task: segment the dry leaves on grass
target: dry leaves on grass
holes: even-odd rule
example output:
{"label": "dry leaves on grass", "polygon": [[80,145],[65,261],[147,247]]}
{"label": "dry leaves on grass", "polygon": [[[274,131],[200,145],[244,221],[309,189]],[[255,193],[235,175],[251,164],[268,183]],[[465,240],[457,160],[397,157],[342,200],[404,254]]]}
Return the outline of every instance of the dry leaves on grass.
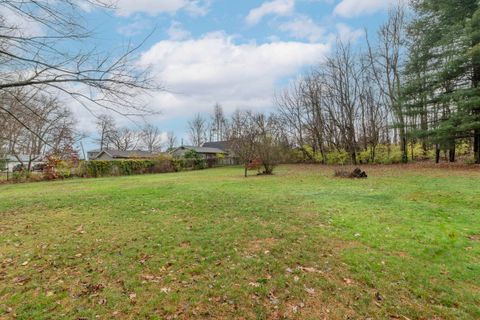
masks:
{"label": "dry leaves on grass", "polygon": [[161,281],[162,277],[153,275],[151,274],[142,274],[140,275],[141,279],[143,279],[142,283],[152,282],[153,283],[159,283]]}
{"label": "dry leaves on grass", "polygon": [[13,283],[21,286],[25,285],[25,284],[31,280],[31,278],[27,276],[22,276],[24,277],[20,276],[22,277],[16,277],[13,279]]}
{"label": "dry leaves on grass", "polygon": [[307,293],[312,295],[315,294],[315,289],[313,288],[305,287],[305,290]]}

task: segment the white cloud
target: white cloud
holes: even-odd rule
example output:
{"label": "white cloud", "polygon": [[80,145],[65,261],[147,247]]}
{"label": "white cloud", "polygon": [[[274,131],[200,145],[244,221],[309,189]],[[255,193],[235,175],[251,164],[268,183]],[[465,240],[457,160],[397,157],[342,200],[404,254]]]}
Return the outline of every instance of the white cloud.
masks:
{"label": "white cloud", "polygon": [[371,14],[379,11],[384,10],[393,5],[398,3],[407,2],[407,0],[343,0],[334,8],[334,14],[343,17],[350,18],[367,14]]}
{"label": "white cloud", "polygon": [[290,36],[294,37],[298,39],[306,39],[312,42],[317,42],[321,40],[324,36],[325,32],[325,28],[318,25],[308,16],[299,15],[292,20],[282,24],[278,27],[281,31],[288,32]]}
{"label": "white cloud", "polygon": [[157,94],[154,98],[154,106],[161,109],[164,117],[188,116],[195,112],[209,112],[215,102],[220,102],[228,112],[238,108],[269,108],[272,104],[272,96],[275,86],[278,82],[299,72],[302,67],[310,66],[319,62],[329,50],[329,46],[324,44],[315,44],[296,42],[275,42],[263,44],[250,43],[244,44],[236,44],[231,37],[219,32],[206,35],[199,39],[193,39],[182,41],[165,40],[158,43],[142,55],[140,64],[151,66],[151,70],[158,79],[163,82],[169,91]]}
{"label": "white cloud", "polygon": [[155,15],[162,13],[174,14],[180,10],[184,10],[193,15],[204,15],[208,12],[208,8],[210,5],[211,0],[118,0],[117,4],[117,13],[121,16],[128,16],[134,13],[143,12],[151,15]]}
{"label": "white cloud", "polygon": [[128,37],[132,37],[140,34],[147,29],[152,27],[151,26],[147,19],[141,19],[137,18],[132,22],[126,25],[120,26],[117,28],[117,32],[118,32],[123,35]]}
{"label": "white cloud", "polygon": [[267,15],[274,14],[272,15],[285,16],[290,15],[293,13],[295,5],[295,0],[272,0],[274,1],[265,2],[259,7],[255,8],[251,10],[246,18],[247,23],[250,25],[254,25],[258,23]]}
{"label": "white cloud", "polygon": [[183,40],[189,38],[191,35],[191,33],[183,28],[181,23],[177,21],[172,21],[170,26],[167,31],[168,35],[171,40]]}
{"label": "white cloud", "polygon": [[339,22],[336,26],[337,30],[337,35],[340,40],[344,42],[354,42],[365,35],[364,31],[360,29],[353,29],[349,26],[345,24]]}

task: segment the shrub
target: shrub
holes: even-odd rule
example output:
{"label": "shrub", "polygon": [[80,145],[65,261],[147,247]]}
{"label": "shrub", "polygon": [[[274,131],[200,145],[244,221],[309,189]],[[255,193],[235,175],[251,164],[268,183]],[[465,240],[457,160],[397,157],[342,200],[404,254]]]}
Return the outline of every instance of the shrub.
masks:
{"label": "shrub", "polygon": [[82,169],[88,176],[93,177],[115,176],[154,173],[161,173],[179,171],[173,160],[165,158],[161,158],[157,159],[148,160],[138,159],[116,160],[111,161],[101,160],[93,160],[85,164],[86,170]]}
{"label": "shrub", "polygon": [[184,158],[187,160],[192,160],[193,164],[193,169],[200,170],[200,169],[204,169],[207,167],[207,163],[206,161],[200,154],[193,150],[189,150],[184,154]]}
{"label": "shrub", "polygon": [[7,160],[5,159],[0,159],[0,171],[3,171],[7,169]]}
{"label": "shrub", "polygon": [[327,156],[327,164],[336,164],[343,165],[347,164],[350,158],[349,154],[345,151],[343,150],[339,150],[341,151],[333,151],[328,153]]}
{"label": "shrub", "polygon": [[20,171],[15,171],[12,173],[12,177],[13,181],[18,182],[23,182],[27,181],[30,177],[31,173],[27,170],[18,170]]}

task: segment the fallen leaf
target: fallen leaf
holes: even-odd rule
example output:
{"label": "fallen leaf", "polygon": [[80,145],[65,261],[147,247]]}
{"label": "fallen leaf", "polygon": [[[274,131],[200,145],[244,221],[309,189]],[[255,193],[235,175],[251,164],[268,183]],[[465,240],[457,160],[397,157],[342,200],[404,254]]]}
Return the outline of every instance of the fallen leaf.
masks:
{"label": "fallen leaf", "polygon": [[160,291],[164,293],[169,293],[171,291],[170,288],[164,287],[163,289],[162,287]]}
{"label": "fallen leaf", "polygon": [[26,277],[17,277],[13,279],[13,281],[14,283],[19,285],[23,285],[31,279],[32,278],[28,277],[24,276]]}
{"label": "fallen leaf", "polygon": [[312,267],[304,267],[301,266],[297,268],[300,269],[300,270],[305,272],[312,273],[318,272],[318,270]]}
{"label": "fallen leaf", "polygon": [[129,299],[132,300],[134,300],[136,297],[137,296],[136,293],[130,293],[129,295]]}
{"label": "fallen leaf", "polygon": [[46,294],[47,297],[50,297],[54,295],[54,292],[52,291],[48,291]]}
{"label": "fallen leaf", "polygon": [[305,291],[310,294],[315,294],[315,289],[313,288],[309,288],[305,287]]}
{"label": "fallen leaf", "polygon": [[21,265],[23,266],[27,266],[29,263],[28,259],[27,261],[23,262]]}

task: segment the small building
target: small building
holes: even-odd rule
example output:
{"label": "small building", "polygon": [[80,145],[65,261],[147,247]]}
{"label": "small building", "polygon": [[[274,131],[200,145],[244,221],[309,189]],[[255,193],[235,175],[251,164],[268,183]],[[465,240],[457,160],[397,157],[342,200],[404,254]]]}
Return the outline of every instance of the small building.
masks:
{"label": "small building", "polygon": [[230,141],[213,141],[211,142],[206,142],[202,144],[202,147],[215,148],[222,150],[232,156],[233,152]]}
{"label": "small building", "polygon": [[222,164],[225,165],[235,165],[239,164],[239,160],[238,157],[233,150],[231,141],[213,141],[211,142],[206,142],[201,146],[203,147],[216,148],[221,150],[225,152],[225,156],[222,160]]}
{"label": "small building", "polygon": [[215,159],[219,157],[220,156],[226,156],[227,154],[226,152],[218,148],[204,147],[186,146],[182,146],[172,150],[170,153],[173,157],[178,158],[184,157],[185,153],[186,153],[191,150],[192,150],[196,152],[203,158],[207,160],[210,159]]}
{"label": "small building", "polygon": [[[89,151],[88,154],[89,160],[105,160],[110,161],[114,160],[137,159],[151,159],[159,156],[160,154],[156,153],[152,153],[147,151],[135,150],[124,151],[116,150],[112,150],[108,150],[94,151]],[[90,157],[90,153],[92,153],[93,157]]]}
{"label": "small building", "polygon": [[33,156],[27,155],[20,155],[16,156],[12,155],[7,155],[2,161],[2,163],[6,164],[3,166],[6,168],[0,168],[0,170],[7,170],[11,173],[15,167],[23,165],[26,169],[30,163],[30,169],[32,169],[35,165],[42,164],[44,163],[43,158],[43,157],[37,155]]}
{"label": "small building", "polygon": [[88,160],[92,160],[96,158],[102,150],[98,149],[97,150],[93,150],[87,151],[87,158]]}

